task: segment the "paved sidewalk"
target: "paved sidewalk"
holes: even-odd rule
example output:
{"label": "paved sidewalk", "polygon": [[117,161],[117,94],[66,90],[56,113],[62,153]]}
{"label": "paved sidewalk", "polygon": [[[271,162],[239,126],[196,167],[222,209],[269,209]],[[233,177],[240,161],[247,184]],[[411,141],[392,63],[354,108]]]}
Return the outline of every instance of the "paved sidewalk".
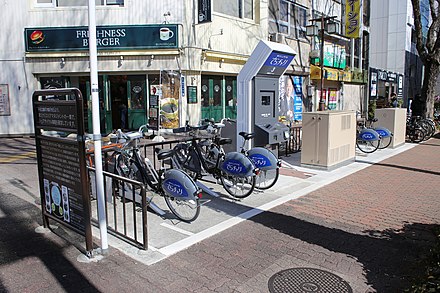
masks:
{"label": "paved sidewalk", "polygon": [[[356,165],[366,167],[358,171],[349,167],[330,172],[297,168],[300,172],[318,174],[304,179],[318,188],[310,188],[310,192],[283,203],[190,246],[183,250],[151,265],[146,265],[135,257],[130,257],[112,246],[107,256],[97,262],[85,263],[78,261],[79,250],[68,234],[57,228],[54,233],[40,234],[35,232],[41,224],[41,209],[34,203],[38,198],[35,160],[30,152],[32,148],[26,139],[4,140],[18,151],[5,154],[2,141],[0,149],[0,170],[3,174],[0,183],[0,292],[269,292],[268,282],[273,275],[285,269],[298,268],[320,269],[335,274],[347,282],[354,292],[400,292],[410,284],[411,278],[421,271],[420,262],[427,254],[434,240],[430,229],[440,224],[440,136],[381,161],[374,164],[369,163],[372,156],[358,156]],[[19,156],[7,161],[12,155]]]}

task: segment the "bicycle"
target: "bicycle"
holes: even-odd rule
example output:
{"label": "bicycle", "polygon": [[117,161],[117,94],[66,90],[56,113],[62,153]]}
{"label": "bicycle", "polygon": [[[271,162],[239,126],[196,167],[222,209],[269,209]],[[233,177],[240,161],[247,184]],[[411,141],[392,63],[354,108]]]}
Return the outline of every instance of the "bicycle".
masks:
{"label": "bicycle", "polygon": [[189,142],[177,144],[174,149],[177,163],[176,167],[181,168],[189,173],[195,180],[199,180],[208,175],[213,176],[217,183],[220,181],[223,187],[232,197],[241,199],[247,197],[253,192],[256,182],[256,176],[259,171],[254,165],[248,157],[238,152],[233,152],[225,153],[220,146],[231,142],[231,139],[225,138],[219,139],[216,144],[210,142],[210,137],[201,138],[197,136],[197,132],[206,128],[209,126],[205,125],[196,127],[192,126],[187,126],[176,129],[174,129],[174,133],[189,133],[191,137]]}
{"label": "bicycle", "polygon": [[366,127],[365,123],[361,121],[357,123],[357,127],[356,144],[359,150],[365,153],[372,153],[376,151],[379,147],[380,141],[380,136],[374,129],[368,128]]}
{"label": "bicycle", "polygon": [[[281,161],[269,150],[263,147],[255,147],[247,150],[245,147],[247,141],[255,137],[255,133],[240,132],[239,134],[244,140],[242,145],[240,148],[240,152],[250,158],[252,162],[260,171],[256,178],[256,188],[263,190],[269,189],[275,185],[279,177],[279,169],[281,166]],[[205,120],[212,128],[211,132],[212,136],[211,142],[221,148],[221,146],[218,142],[222,139],[221,134],[221,129],[225,126],[224,121],[235,123],[235,120],[228,118],[223,118],[220,123],[215,123],[211,120]]]}
{"label": "bicycle", "polygon": [[425,133],[424,140],[426,140],[432,137],[435,133],[436,129],[435,123],[432,119],[426,118],[424,118],[420,116],[413,116],[408,119],[410,119],[410,123],[414,123],[419,125]]}
{"label": "bicycle", "polygon": [[378,121],[377,117],[373,119],[369,119],[369,124],[368,128],[370,128],[374,130],[378,133],[380,137],[378,149],[384,149],[388,147],[391,143],[392,142],[393,134],[390,130],[384,127],[378,126],[380,127],[376,127],[375,128],[374,123]]}
{"label": "bicycle", "polygon": [[406,136],[408,136],[409,140],[414,143],[419,143],[425,140],[426,133],[422,127],[418,124],[416,120],[413,120],[408,117],[406,123]]}
{"label": "bicycle", "polygon": [[[202,196],[202,191],[196,184],[192,178],[182,170],[174,169],[161,169],[157,172],[149,159],[141,155],[138,145],[139,140],[144,137],[143,130],[148,127],[142,124],[138,131],[129,132],[125,133],[120,130],[117,130],[118,140],[123,143],[123,147],[117,151],[118,154],[115,161],[115,168],[118,175],[141,182],[150,190],[163,197],[171,212],[179,219],[185,222],[191,222],[197,219],[200,213],[200,200]],[[165,150],[155,149],[158,160],[172,159],[174,155],[174,150]],[[128,192],[136,192],[129,185]]]}

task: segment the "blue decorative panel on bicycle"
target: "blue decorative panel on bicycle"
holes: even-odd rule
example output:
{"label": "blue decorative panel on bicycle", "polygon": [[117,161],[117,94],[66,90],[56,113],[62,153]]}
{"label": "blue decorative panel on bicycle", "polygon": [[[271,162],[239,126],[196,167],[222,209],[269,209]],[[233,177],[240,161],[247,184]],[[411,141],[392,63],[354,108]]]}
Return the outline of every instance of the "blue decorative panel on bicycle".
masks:
{"label": "blue decorative panel on bicycle", "polygon": [[167,170],[164,174],[164,180],[162,181],[162,185],[163,189],[169,196],[181,198],[181,199],[194,200],[196,195],[198,191],[198,187],[194,182],[187,174],[180,170],[174,169],[170,169],[172,170]]}
{"label": "blue decorative panel on bicycle", "polygon": [[248,155],[251,160],[257,168],[264,170],[272,169],[276,169],[278,161],[275,155],[270,151],[264,148],[260,147],[256,147],[249,150]]}
{"label": "blue decorative panel on bicycle", "polygon": [[373,141],[378,140],[380,139],[379,135],[375,130],[371,129],[362,129],[360,133],[358,135],[359,138],[365,141]]}
{"label": "blue decorative panel on bicycle", "polygon": [[392,136],[392,135],[391,131],[386,128],[382,127],[378,127],[374,129],[381,137],[388,137]]}
{"label": "blue decorative panel on bicycle", "polygon": [[249,158],[242,154],[237,152],[231,152],[226,154],[225,159],[220,166],[221,170],[230,175],[241,177],[245,177],[254,175],[253,171],[255,167]]}

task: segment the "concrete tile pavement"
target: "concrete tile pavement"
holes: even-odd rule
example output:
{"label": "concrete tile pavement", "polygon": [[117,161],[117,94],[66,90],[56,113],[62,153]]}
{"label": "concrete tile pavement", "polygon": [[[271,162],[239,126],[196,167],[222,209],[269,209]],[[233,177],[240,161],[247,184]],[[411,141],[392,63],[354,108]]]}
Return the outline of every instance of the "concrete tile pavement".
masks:
{"label": "concrete tile pavement", "polygon": [[[366,158],[358,157],[358,162],[366,167],[357,172],[349,166],[334,173],[297,169],[317,174],[305,180],[323,185],[300,197],[285,202],[191,246],[153,265],[147,266],[115,249],[110,249],[108,256],[98,262],[84,263],[77,262],[78,250],[65,236],[61,229],[55,230],[62,238],[52,233],[36,234],[35,229],[41,222],[40,209],[30,202],[14,195],[14,191],[4,185],[11,181],[2,181],[0,187],[0,236],[0,292],[224,292],[268,292],[267,282],[272,275],[284,269],[302,267],[322,269],[334,273],[347,281],[355,292],[400,292],[408,285],[411,278],[418,270],[419,260],[424,257],[433,240],[429,229],[440,222],[439,182],[440,140],[435,138],[391,157],[374,164],[367,163],[373,156]],[[349,176],[343,177],[334,175],[345,172]]]}

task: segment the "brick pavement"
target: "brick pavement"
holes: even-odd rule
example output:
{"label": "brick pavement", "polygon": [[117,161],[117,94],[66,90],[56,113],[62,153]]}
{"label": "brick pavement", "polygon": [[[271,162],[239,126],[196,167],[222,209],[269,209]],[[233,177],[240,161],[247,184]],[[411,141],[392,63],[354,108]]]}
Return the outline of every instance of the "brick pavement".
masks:
{"label": "brick pavement", "polygon": [[66,240],[61,228],[55,230],[62,238],[54,234],[37,234],[33,231],[41,222],[39,208],[9,193],[5,186],[0,186],[0,292],[268,292],[267,282],[272,275],[284,269],[298,267],[307,267],[323,269],[336,274],[348,282],[355,292],[401,292],[419,268],[419,262],[426,254],[434,239],[429,229],[440,223],[439,175],[440,155],[440,139],[434,138],[421,145],[348,176],[295,200],[286,203],[250,219],[151,266],[141,264],[114,249],[110,249],[109,255],[100,261],[86,264],[77,261],[78,249]]}

